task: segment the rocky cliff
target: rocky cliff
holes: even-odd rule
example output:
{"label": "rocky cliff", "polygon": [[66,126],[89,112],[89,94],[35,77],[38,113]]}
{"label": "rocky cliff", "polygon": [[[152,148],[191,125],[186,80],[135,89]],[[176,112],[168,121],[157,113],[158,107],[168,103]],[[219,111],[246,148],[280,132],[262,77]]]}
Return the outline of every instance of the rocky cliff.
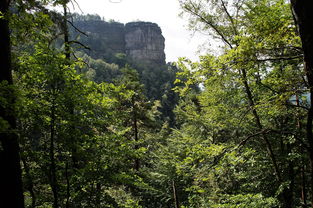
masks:
{"label": "rocky cliff", "polygon": [[137,62],[153,63],[160,64],[165,64],[165,52],[164,54],[165,43],[164,45],[165,40],[163,36],[162,37],[162,32],[160,28],[157,24],[148,22],[133,22],[131,23],[127,23],[125,27],[125,47],[126,55],[131,58]]}
{"label": "rocky cliff", "polygon": [[99,20],[94,20],[92,21],[75,21],[76,27],[85,32],[89,36],[87,37],[77,34],[80,38],[79,40],[91,48],[89,55],[95,58],[103,58],[110,62],[112,58],[118,54],[125,54],[127,58],[141,64],[152,64],[161,65],[165,64],[165,55],[164,51],[165,45],[165,40],[162,34],[161,28],[157,24],[149,22],[133,22],[125,24],[114,22],[107,22]]}

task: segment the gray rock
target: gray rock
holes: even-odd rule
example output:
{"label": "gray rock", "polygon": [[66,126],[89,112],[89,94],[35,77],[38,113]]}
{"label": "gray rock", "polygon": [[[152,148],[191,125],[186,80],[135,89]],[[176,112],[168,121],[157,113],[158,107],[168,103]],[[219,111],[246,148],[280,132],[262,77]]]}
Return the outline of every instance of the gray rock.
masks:
{"label": "gray rock", "polygon": [[158,64],[165,64],[165,55],[164,51],[165,45],[165,40],[163,36],[160,28],[157,24],[148,22],[133,22],[131,23],[127,23],[125,27],[125,40],[126,46],[125,44],[126,55],[132,59],[137,62],[143,62],[149,64],[153,63]]}
{"label": "gray rock", "polygon": [[103,58],[109,61],[110,57],[114,57],[115,54],[120,53],[126,54],[126,57],[131,59],[136,63],[161,65],[165,64],[165,55],[164,51],[165,45],[165,40],[162,34],[161,28],[157,24],[149,22],[132,22],[125,25],[117,22],[107,22],[99,20],[97,21],[79,21],[75,22],[76,26],[89,35],[82,40],[79,40],[91,47],[90,55],[96,58]]}

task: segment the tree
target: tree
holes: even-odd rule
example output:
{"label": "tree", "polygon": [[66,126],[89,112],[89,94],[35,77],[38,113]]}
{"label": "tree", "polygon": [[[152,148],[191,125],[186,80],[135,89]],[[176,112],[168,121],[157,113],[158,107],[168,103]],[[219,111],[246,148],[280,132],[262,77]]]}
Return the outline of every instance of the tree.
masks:
{"label": "tree", "polygon": [[[191,68],[194,75],[188,80],[194,80],[199,84],[204,84],[203,92],[195,100],[200,109],[204,110],[209,115],[207,120],[214,124],[216,121],[215,128],[209,128],[218,139],[212,140],[224,143],[234,142],[245,145],[247,140],[255,144],[254,148],[260,155],[264,152],[261,146],[265,145],[276,180],[274,185],[285,207],[293,207],[294,201],[295,179],[295,159],[289,159],[285,162],[282,158],[295,153],[304,156],[299,147],[303,145],[302,132],[298,134],[296,122],[297,112],[289,100],[294,95],[298,96],[305,91],[302,73],[299,70],[302,54],[297,37],[288,4],[284,1],[234,1],[228,2],[222,1],[206,1],[197,0],[193,1],[181,1],[182,8],[190,18],[190,24],[194,29],[208,32],[225,43],[224,47],[219,56],[208,55],[203,57],[199,64],[188,64],[186,68]],[[297,142],[290,140],[291,134],[297,136]],[[282,126],[288,126],[287,130],[282,130]],[[294,85],[288,81],[293,80]],[[305,111],[300,111],[302,116]],[[243,138],[248,134],[248,139]],[[280,136],[274,132],[280,132]],[[276,142],[280,140],[282,144]]]}
{"label": "tree", "polygon": [[15,101],[16,97],[12,77],[11,56],[11,52],[9,26],[9,20],[10,16],[9,12],[10,0],[2,0],[0,3],[0,60],[1,65],[0,78],[1,91],[0,116],[0,143],[1,146],[0,151],[0,162],[1,166],[0,185],[1,189],[0,200],[0,207],[12,207],[20,208],[24,207],[24,202],[22,186],[21,173],[19,150],[18,137],[16,130],[16,119],[14,111]]}
{"label": "tree", "polygon": [[313,16],[312,12],[313,6],[312,2],[309,1],[291,0],[292,11],[294,16],[295,24],[297,25],[302,44],[302,47],[304,55],[304,72],[306,76],[307,80],[308,88],[310,95],[310,103],[307,115],[306,132],[306,139],[309,146],[308,152],[310,160],[311,170],[311,205],[313,208],[313,179],[312,181],[313,175],[313,98],[313,40],[313,36],[310,28],[313,26],[312,22]]}
{"label": "tree", "polygon": [[[131,128],[130,129],[129,135],[125,135],[129,140],[133,141],[134,145],[134,153],[140,155],[139,152],[144,151],[145,147],[141,147],[142,144],[146,143],[145,138],[146,134],[153,128],[157,129],[158,125],[155,119],[158,113],[157,107],[159,107],[158,102],[153,103],[146,98],[144,90],[144,85],[139,82],[139,75],[137,71],[131,68],[127,64],[126,67],[122,69],[122,74],[120,78],[116,80],[116,85],[124,88],[125,92],[121,92],[121,95],[118,95],[119,102],[121,105],[118,109],[124,113],[123,117],[125,127]],[[138,172],[142,164],[139,157],[135,155],[134,164],[134,169]]]}

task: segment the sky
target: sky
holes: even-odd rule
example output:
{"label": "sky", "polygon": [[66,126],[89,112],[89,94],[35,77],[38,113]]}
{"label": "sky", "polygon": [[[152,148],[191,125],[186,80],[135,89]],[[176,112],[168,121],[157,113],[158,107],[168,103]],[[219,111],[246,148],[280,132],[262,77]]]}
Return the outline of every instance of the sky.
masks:
{"label": "sky", "polygon": [[165,38],[165,45],[166,61],[169,62],[177,61],[178,57],[187,57],[196,62],[198,55],[199,47],[204,44],[205,41],[208,37],[197,33],[195,34],[187,29],[188,20],[183,19],[178,16],[180,12],[178,0],[76,0],[80,8],[80,10],[74,3],[74,7],[70,4],[68,5],[71,11],[82,12],[85,14],[97,14],[106,19],[107,21],[111,19],[123,23],[134,21],[147,21],[156,23],[161,27],[163,35]]}

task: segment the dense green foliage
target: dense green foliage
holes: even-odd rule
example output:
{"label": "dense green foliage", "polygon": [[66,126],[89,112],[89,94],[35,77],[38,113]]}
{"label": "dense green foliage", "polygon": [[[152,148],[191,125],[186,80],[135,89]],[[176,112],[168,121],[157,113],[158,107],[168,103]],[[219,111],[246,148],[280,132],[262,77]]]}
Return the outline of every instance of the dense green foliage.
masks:
{"label": "dense green foliage", "polygon": [[[106,42],[95,32],[85,36],[65,22],[71,18],[66,9],[67,1],[12,1],[12,13],[7,15],[10,21],[14,86],[2,82],[0,86],[0,105],[5,106],[12,98],[6,93],[14,88],[16,102],[12,110],[17,119],[17,133],[19,137],[25,207],[39,208],[78,207],[158,208],[164,207],[187,208],[234,208],[311,207],[310,183],[312,179],[309,155],[311,146],[306,139],[306,117],[310,108],[309,86],[303,70],[302,47],[288,2],[284,0],[236,0],[232,1],[216,0],[180,0],[182,15],[187,17],[191,29],[209,33],[222,47],[218,53],[201,56],[200,61],[194,63],[186,58],[180,59],[177,63],[160,66],[149,66],[129,60],[121,53],[114,53],[106,48]],[[102,21],[100,17],[92,15],[83,16],[75,14],[74,19],[90,26],[95,21]],[[49,3],[65,7],[64,13],[58,14],[47,9]],[[0,116],[0,133],[7,131],[10,125]],[[103,48],[104,54],[92,50],[93,46]]]}

